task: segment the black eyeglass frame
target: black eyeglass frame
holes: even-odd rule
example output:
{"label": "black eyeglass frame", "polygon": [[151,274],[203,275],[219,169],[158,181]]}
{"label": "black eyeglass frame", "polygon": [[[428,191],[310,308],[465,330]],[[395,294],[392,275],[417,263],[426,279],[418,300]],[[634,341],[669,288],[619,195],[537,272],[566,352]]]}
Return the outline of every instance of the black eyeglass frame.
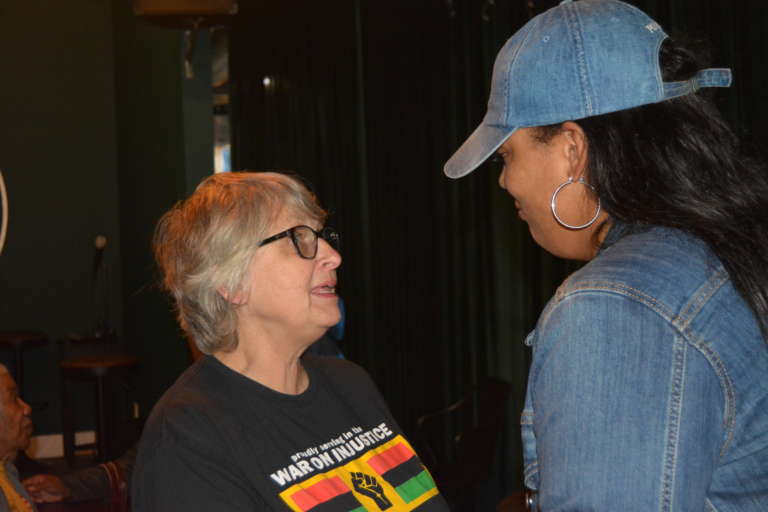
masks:
{"label": "black eyeglass frame", "polygon": [[[338,232],[333,228],[329,227],[325,227],[318,231],[307,225],[297,225],[269,237],[258,243],[258,248],[286,237],[290,238],[298,254],[301,258],[310,260],[316,258],[319,243],[317,239],[321,238],[327,242],[332,247],[337,251],[340,238]],[[301,250],[299,242],[294,231],[300,228],[307,229],[315,235],[314,253],[310,256],[304,255]]]}

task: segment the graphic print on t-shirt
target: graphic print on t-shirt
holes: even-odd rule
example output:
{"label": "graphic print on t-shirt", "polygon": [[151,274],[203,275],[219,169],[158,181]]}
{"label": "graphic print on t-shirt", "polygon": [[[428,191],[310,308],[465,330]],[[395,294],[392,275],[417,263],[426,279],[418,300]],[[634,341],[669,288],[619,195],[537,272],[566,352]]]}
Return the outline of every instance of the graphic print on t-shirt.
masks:
{"label": "graphic print on t-shirt", "polygon": [[[438,493],[435,483],[409,443],[399,434],[389,441],[372,448],[345,464],[292,485],[280,493],[280,497],[293,511],[300,512],[360,512],[381,510],[394,512],[418,510],[420,506]],[[322,454],[317,453],[310,459],[315,461],[322,460]],[[272,474],[273,480],[278,481],[277,476],[287,476],[283,474]],[[315,468],[321,463],[316,461]],[[338,459],[338,452],[333,453]],[[288,482],[282,478],[283,484]]]}

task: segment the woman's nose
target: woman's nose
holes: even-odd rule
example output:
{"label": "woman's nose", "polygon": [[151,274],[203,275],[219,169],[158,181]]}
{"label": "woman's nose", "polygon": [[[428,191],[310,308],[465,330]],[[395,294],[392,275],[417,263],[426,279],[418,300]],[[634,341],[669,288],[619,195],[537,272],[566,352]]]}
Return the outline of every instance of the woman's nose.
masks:
{"label": "woman's nose", "polygon": [[329,268],[336,268],[340,266],[342,259],[340,253],[336,250],[324,239],[319,239],[318,242],[319,245],[317,258],[320,259],[322,264],[329,266]]}

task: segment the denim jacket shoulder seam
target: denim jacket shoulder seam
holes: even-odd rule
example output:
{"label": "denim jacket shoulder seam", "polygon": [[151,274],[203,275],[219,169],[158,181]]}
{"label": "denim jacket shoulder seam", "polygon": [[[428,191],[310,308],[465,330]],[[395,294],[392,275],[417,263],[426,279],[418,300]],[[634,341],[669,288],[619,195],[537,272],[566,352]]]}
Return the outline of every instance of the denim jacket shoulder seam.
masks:
{"label": "denim jacket shoulder seam", "polygon": [[655,312],[670,325],[674,332],[706,359],[720,384],[724,399],[723,424],[725,435],[720,452],[720,458],[724,456],[732,441],[734,435],[736,419],[736,397],[733,383],[722,360],[707,342],[690,329],[690,324],[711,297],[729,279],[722,267],[697,290],[704,297],[698,298],[699,293],[694,294],[697,298],[683,306],[679,315],[673,315],[666,305],[638,289],[619,283],[608,281],[580,281],[578,285],[565,290],[563,285],[556,293],[553,302],[542,315],[540,323],[546,322],[550,314],[564,301],[569,297],[593,292],[619,295],[643,305]]}
{"label": "denim jacket shoulder seam", "polygon": [[556,292],[552,303],[543,314],[539,323],[544,323],[557,306],[566,299],[572,296],[593,292],[600,293],[613,294],[627,297],[645,305],[657,313],[665,320],[674,326],[674,318],[672,314],[665,305],[649,295],[635,288],[623,284],[607,281],[580,281],[578,287],[569,288],[564,290],[565,286],[561,286]]}
{"label": "denim jacket shoulder seam", "polygon": [[716,292],[730,279],[725,269],[721,265],[692,295],[693,298],[683,307],[678,315],[677,314],[674,322],[678,324],[681,331],[685,331],[690,323],[698,314]]}
{"label": "denim jacket shoulder seam", "polygon": [[687,329],[681,333],[682,338],[702,355],[708,362],[719,382],[724,396],[723,427],[725,433],[725,437],[719,453],[720,459],[724,456],[730,446],[735,432],[736,416],[736,395],[733,382],[725,365],[719,356],[706,341],[702,339],[689,329]]}

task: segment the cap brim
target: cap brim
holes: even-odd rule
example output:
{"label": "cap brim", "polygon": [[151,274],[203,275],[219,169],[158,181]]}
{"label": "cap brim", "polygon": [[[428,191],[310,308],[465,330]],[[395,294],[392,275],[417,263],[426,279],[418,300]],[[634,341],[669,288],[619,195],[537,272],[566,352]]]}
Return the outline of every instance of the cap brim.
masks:
{"label": "cap brim", "polygon": [[511,127],[480,124],[447,162],[444,167],[444,174],[451,178],[460,178],[472,172],[494,153],[518,127]]}

